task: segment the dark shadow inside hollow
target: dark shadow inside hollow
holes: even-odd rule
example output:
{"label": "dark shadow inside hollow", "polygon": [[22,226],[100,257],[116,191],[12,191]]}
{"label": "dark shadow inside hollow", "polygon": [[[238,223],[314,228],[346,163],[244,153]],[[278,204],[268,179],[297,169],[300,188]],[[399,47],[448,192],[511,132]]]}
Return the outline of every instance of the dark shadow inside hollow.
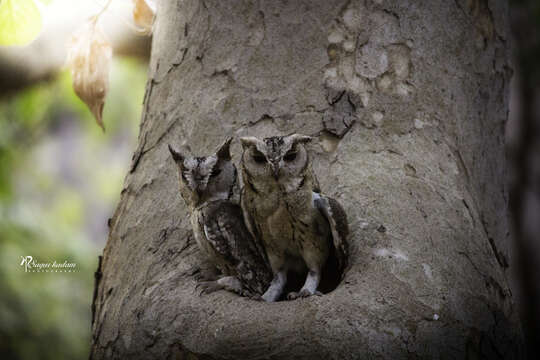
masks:
{"label": "dark shadow inside hollow", "polygon": [[[330,246],[330,253],[322,271],[321,281],[318,288],[321,293],[325,294],[329,293],[338,287],[343,277],[343,273],[340,269],[334,247]],[[278,301],[286,300],[288,292],[296,292],[300,290],[304,283],[307,275],[307,269],[301,272],[291,271],[288,272],[287,283],[284,292]]]}

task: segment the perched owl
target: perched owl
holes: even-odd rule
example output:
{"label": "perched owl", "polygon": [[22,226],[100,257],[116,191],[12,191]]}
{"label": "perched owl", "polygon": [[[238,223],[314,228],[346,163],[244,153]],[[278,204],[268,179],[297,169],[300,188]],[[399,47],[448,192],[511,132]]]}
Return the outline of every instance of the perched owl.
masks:
{"label": "perched owl", "polygon": [[315,295],[321,278],[321,273],[331,251],[335,251],[341,274],[346,265],[348,226],[344,210],[335,200],[322,195],[312,169],[310,159],[305,145],[312,137],[296,134],[266,138],[262,140],[252,137],[240,138],[244,150],[241,161],[244,185],[241,201],[247,226],[254,235],[262,240],[274,275],[272,282],[262,297],[266,301],[276,301],[281,295],[287,280],[287,270],[307,271],[307,276],[301,291],[288,294],[289,299]]}
{"label": "perched owl", "polygon": [[205,292],[210,292],[220,289],[225,289],[247,296],[256,296],[262,294],[268,285],[272,277],[262,246],[258,247],[245,225],[241,208],[239,204],[239,188],[237,178],[237,170],[231,159],[229,148],[232,139],[230,137],[213,155],[205,157],[186,157],[169,145],[170,152],[179,169],[180,193],[189,209],[191,216],[191,221],[196,241],[200,249],[207,257],[221,272],[224,276],[218,280],[201,283]]}

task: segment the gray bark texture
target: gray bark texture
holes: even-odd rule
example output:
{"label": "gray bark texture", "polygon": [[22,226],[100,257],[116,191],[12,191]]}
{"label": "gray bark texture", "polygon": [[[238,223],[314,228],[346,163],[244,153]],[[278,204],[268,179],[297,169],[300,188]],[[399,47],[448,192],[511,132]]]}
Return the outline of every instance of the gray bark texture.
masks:
{"label": "gray bark texture", "polygon": [[[158,9],[139,143],[116,211],[110,222],[110,234],[96,278],[91,359],[396,359],[425,358],[510,359],[523,357],[521,329],[505,273],[512,263],[508,225],[504,130],[508,105],[508,84],[511,71],[507,64],[507,4],[503,1],[470,0],[396,1],[274,1],[162,0]],[[323,192],[339,200],[347,212],[351,229],[349,269],[339,287],[324,296],[276,303],[257,302],[223,291],[199,296],[193,271],[202,261],[192,235],[186,208],[177,190],[177,171],[167,149],[167,143],[183,146],[193,154],[209,154],[228,136],[254,135],[260,137],[296,132],[317,136],[310,149]],[[238,160],[241,146],[235,141],[233,151]]]}

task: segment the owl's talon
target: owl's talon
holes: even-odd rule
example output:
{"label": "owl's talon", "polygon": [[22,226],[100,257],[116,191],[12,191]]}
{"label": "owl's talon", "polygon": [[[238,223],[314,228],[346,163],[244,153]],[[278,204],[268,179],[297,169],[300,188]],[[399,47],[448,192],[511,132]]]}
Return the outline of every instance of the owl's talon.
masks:
{"label": "owl's talon", "polygon": [[287,295],[287,299],[290,300],[294,300],[300,297],[300,293],[298,292],[291,292]]}
{"label": "owl's talon", "polygon": [[294,300],[300,298],[306,298],[314,295],[316,296],[320,296],[324,295],[319,291],[316,291],[313,293],[306,289],[303,289],[298,292],[291,292],[287,295],[287,299],[290,300]]}
{"label": "owl's talon", "polygon": [[311,296],[315,294],[313,292],[312,294],[309,290],[305,289],[302,289],[299,293],[299,297],[305,298]]}
{"label": "owl's talon", "polygon": [[201,281],[203,282],[199,282],[196,286],[196,290],[202,289],[199,294],[199,296],[206,294],[204,295],[210,294],[216,291],[224,289],[223,288],[223,286],[215,281]]}

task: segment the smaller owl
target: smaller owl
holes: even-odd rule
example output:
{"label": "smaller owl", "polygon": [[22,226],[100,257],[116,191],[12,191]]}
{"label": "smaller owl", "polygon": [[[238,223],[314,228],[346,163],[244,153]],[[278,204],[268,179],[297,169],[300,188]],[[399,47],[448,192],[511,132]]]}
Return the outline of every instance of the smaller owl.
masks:
{"label": "smaller owl", "polygon": [[169,145],[169,149],[179,171],[180,193],[189,209],[191,216],[191,221],[196,241],[200,249],[206,256],[210,262],[218,268],[223,275],[220,279],[201,283],[204,288],[203,292],[210,292],[221,289],[232,291],[242,295],[255,297],[263,293],[271,280],[272,276],[262,247],[258,247],[245,225],[241,208],[239,204],[239,190],[237,172],[236,168],[232,161],[229,148],[232,138],[229,138],[213,155],[202,157],[186,157]]}

